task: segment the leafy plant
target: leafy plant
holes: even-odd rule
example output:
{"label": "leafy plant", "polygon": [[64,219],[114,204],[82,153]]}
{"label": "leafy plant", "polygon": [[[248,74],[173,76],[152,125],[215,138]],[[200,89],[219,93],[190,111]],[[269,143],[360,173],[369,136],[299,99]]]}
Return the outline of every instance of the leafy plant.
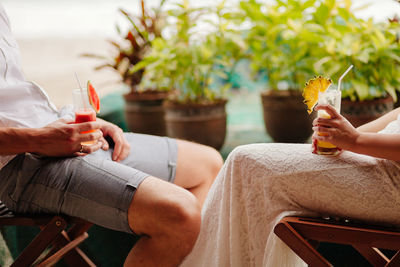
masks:
{"label": "leafy plant", "polygon": [[343,85],[343,97],[353,100],[369,100],[384,97],[389,94],[396,100],[396,90],[400,90],[400,49],[398,35],[400,28],[397,22],[376,23],[372,19],[366,20],[355,17],[351,1],[347,0],[345,5],[340,5],[334,1],[328,1],[322,2],[316,13],[319,17],[318,21],[326,33],[323,41],[324,55],[321,59],[314,64],[315,68],[326,75],[331,77],[336,81],[347,67],[352,64],[356,67],[346,77],[346,81]]}
{"label": "leafy plant", "polygon": [[[157,38],[152,42],[152,51],[135,67],[134,71],[145,69],[143,82],[141,86],[146,86],[150,84],[158,88],[171,88],[175,89],[176,94],[172,95],[173,100],[179,102],[207,103],[217,101],[224,98],[226,90],[230,87],[230,84],[214,86],[216,79],[221,78],[226,79],[227,74],[235,68],[237,62],[244,50],[243,43],[236,41],[238,32],[228,27],[228,11],[223,2],[215,8],[191,8],[186,0],[182,4],[178,4],[168,12],[171,20],[175,21],[168,30],[172,33],[167,39]],[[200,31],[206,27],[213,30]],[[215,17],[206,16],[211,14]]]}
{"label": "leafy plant", "polygon": [[312,17],[313,10],[318,1],[316,0],[298,0],[276,1],[269,4],[265,3],[261,3],[255,0],[240,1],[240,11],[244,19],[242,23],[249,26],[245,29],[245,39],[249,46],[249,50],[251,65],[252,69],[258,74],[267,75],[270,89],[301,89],[305,81],[315,74],[313,63],[318,60],[321,51],[320,44],[323,40],[323,28]]}
{"label": "leafy plant", "polygon": [[[127,32],[122,32],[120,28],[117,26],[117,31],[121,38],[119,41],[111,40],[109,42],[114,48],[115,54],[111,56],[107,56],[92,54],[85,54],[84,56],[100,59],[104,61],[104,63],[95,69],[111,68],[118,72],[121,76],[123,82],[130,86],[132,91],[138,90],[138,86],[141,82],[144,70],[133,71],[132,69],[140,62],[141,62],[145,55],[149,53],[151,49],[151,42],[157,38],[162,38],[162,30],[166,24],[165,15],[161,9],[167,0],[161,0],[159,6],[156,8],[149,10],[145,7],[144,0],[140,0],[141,11],[140,15],[133,15],[123,9],[119,9],[119,12],[129,21],[130,26]],[[148,90],[153,88],[144,88]]]}
{"label": "leafy plant", "polygon": [[346,76],[346,82],[343,87],[343,97],[348,97],[353,100],[363,100],[376,98],[389,94],[396,100],[396,92],[400,87],[399,59],[400,55],[398,35],[399,29],[399,23],[376,23],[371,19],[366,21],[355,16],[351,0],[277,0],[270,4],[263,4],[255,0],[242,0],[240,4],[243,20],[249,27],[245,29],[246,41],[249,45],[249,50],[252,69],[258,74],[267,74],[270,89],[302,89],[305,81],[318,74],[331,77],[335,82],[351,63],[355,66],[354,70]]}

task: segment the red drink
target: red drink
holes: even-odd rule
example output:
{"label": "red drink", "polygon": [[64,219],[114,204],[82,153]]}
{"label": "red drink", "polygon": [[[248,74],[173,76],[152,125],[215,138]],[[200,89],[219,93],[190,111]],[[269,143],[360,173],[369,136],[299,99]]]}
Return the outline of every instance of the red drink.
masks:
{"label": "red drink", "polygon": [[[96,114],[94,110],[92,109],[88,109],[84,110],[81,110],[75,111],[75,123],[80,123],[92,121],[96,121]],[[94,144],[94,141],[90,141],[86,142],[83,142],[80,144],[85,145]],[[88,130],[90,131],[85,131],[81,133],[83,134],[90,133],[96,131],[94,130]]]}

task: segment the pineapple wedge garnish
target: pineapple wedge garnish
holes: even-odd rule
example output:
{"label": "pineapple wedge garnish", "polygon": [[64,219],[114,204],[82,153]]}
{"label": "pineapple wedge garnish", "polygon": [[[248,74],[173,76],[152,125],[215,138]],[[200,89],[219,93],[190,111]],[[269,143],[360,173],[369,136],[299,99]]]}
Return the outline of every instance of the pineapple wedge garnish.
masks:
{"label": "pineapple wedge garnish", "polygon": [[319,76],[312,79],[311,79],[307,82],[302,95],[304,99],[304,101],[303,101],[307,106],[307,111],[310,115],[313,110],[314,106],[317,105],[319,92],[323,92],[332,84],[332,80],[329,78],[325,78],[321,76]]}

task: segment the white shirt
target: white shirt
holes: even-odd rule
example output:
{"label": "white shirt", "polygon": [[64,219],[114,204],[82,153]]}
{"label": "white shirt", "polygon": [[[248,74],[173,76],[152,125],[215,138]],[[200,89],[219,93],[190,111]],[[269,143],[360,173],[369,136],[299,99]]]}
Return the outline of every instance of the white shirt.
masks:
{"label": "white shirt", "polygon": [[[56,120],[60,117],[56,108],[49,100],[48,96],[40,87],[33,83],[26,80],[21,69],[19,49],[17,44],[11,33],[10,24],[9,20],[2,5],[0,3],[0,127],[23,127],[36,128],[44,126]],[[0,169],[6,165],[16,155],[0,156]]]}

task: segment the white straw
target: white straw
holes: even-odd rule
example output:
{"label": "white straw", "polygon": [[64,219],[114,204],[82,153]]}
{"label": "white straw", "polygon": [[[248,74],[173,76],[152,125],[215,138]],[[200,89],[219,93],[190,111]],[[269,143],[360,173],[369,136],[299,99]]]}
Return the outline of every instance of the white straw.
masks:
{"label": "white straw", "polygon": [[346,74],[353,68],[353,65],[350,65],[348,68],[342,75],[339,79],[338,82],[338,89],[340,92],[341,88],[341,81]]}
{"label": "white straw", "polygon": [[79,86],[81,92],[81,96],[83,104],[84,109],[86,110],[87,108],[86,109],[86,104],[84,96],[83,88],[82,87],[80,81],[76,72],[74,73],[75,75],[75,77]]}

